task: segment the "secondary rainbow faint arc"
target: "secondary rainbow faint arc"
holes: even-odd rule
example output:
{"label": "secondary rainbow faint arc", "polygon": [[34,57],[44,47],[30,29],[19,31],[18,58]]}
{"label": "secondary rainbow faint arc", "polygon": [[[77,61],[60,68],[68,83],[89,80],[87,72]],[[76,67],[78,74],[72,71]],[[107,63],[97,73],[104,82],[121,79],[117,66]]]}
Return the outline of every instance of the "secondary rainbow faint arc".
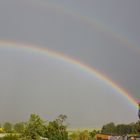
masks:
{"label": "secondary rainbow faint arc", "polygon": [[44,0],[34,0],[30,1],[31,5],[33,3],[37,5],[39,8],[39,5],[42,9],[43,7],[45,8],[49,5],[53,9],[59,12],[68,14],[69,15],[73,17],[79,18],[82,22],[83,21],[89,25],[91,25],[91,26],[96,28],[98,30],[103,32],[108,33],[116,39],[116,41],[120,41],[119,42],[124,44],[125,45],[127,46],[125,47],[131,48],[134,52],[139,53],[140,53],[140,47],[139,49],[138,45],[134,44],[135,43],[130,42],[128,38],[112,30],[110,27],[106,26],[105,25],[104,23],[100,22],[99,21],[95,19],[95,20],[85,15],[83,15],[76,11],[71,10],[71,9],[66,7],[62,5],[51,1],[52,2],[48,2]]}
{"label": "secondary rainbow faint arc", "polygon": [[103,81],[118,92],[119,93],[122,95],[123,95],[127,98],[129,102],[133,104],[135,108],[138,108],[138,105],[136,100],[130,96],[128,92],[124,89],[109,78],[105,76],[105,75],[101,73],[95,68],[81,62],[70,57],[69,57],[66,55],[56,51],[48,49],[49,48],[43,48],[40,46],[25,44],[16,42],[6,41],[7,42],[3,41],[0,41],[0,46],[15,48],[19,48],[26,49],[28,51],[35,52],[39,53],[46,54],[52,57],[55,57],[64,61],[73,65],[75,65],[82,69],[83,70],[95,76],[99,79]]}

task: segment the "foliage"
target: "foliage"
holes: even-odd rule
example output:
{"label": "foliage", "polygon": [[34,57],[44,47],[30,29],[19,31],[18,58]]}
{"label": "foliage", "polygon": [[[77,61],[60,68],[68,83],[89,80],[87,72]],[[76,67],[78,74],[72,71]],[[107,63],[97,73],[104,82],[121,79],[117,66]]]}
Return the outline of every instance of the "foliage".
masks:
{"label": "foliage", "polygon": [[67,116],[65,115],[59,115],[57,119],[53,121],[50,121],[46,128],[45,137],[49,138],[51,140],[68,140],[68,133],[66,129],[67,127],[64,123],[65,119],[66,121]]}
{"label": "foliage", "polygon": [[109,123],[103,126],[101,132],[106,133],[112,133],[120,135],[133,134],[138,134],[139,133],[138,130],[140,130],[140,122],[139,121],[135,123],[125,124],[119,124],[115,126],[115,124],[113,123]]}
{"label": "foliage", "polygon": [[89,140],[90,138],[90,136],[87,130],[85,130],[81,132],[80,131],[79,136],[80,140]]}
{"label": "foliage", "polygon": [[120,124],[116,126],[116,133],[120,135],[124,135],[132,133],[131,132],[131,126],[130,125]]}
{"label": "foliage", "polygon": [[95,135],[99,132],[96,130],[92,130],[94,131],[89,132],[90,138],[93,139],[95,138]]}
{"label": "foliage", "polygon": [[114,133],[116,128],[115,129],[115,125],[112,121],[111,123],[109,123],[103,126],[101,132],[104,133]]}
{"label": "foliage", "polygon": [[96,132],[98,131],[94,130],[90,132],[87,130],[83,130],[85,131],[79,131],[75,132],[77,131],[74,132],[69,136],[70,140],[95,140],[95,135],[98,133]]}
{"label": "foliage", "polygon": [[0,133],[4,133],[4,130],[1,126],[0,129]]}
{"label": "foliage", "polygon": [[19,139],[17,135],[9,134],[1,138],[0,139],[1,140],[19,140]]}
{"label": "foliage", "polygon": [[23,122],[18,122],[20,123],[16,123],[14,126],[14,130],[18,133],[23,133],[25,128],[25,123]]}
{"label": "foliage", "polygon": [[25,129],[22,135],[24,138],[28,139],[32,139],[36,140],[40,138],[41,135],[42,137],[45,129],[45,122],[41,119],[39,115],[33,114],[31,114],[29,120],[26,124]]}
{"label": "foliage", "polygon": [[7,133],[11,133],[12,131],[12,124],[8,122],[5,122],[3,126],[5,132]]}
{"label": "foliage", "polygon": [[62,114],[61,114],[57,117],[56,121],[60,124],[58,125],[63,125],[63,124],[67,118],[67,116]]}
{"label": "foliage", "polygon": [[79,140],[79,132],[74,131],[70,136],[69,135],[70,140]]}
{"label": "foliage", "polygon": [[[46,124],[46,122],[40,118],[40,116],[35,114],[31,114],[29,120],[25,123],[21,122],[17,123],[13,126],[14,130],[12,128],[12,124],[8,122],[5,122],[2,128],[1,128],[3,132],[10,133],[10,134],[5,136],[2,138],[0,138],[0,140],[38,140],[42,137],[45,137],[49,139],[50,140],[69,140],[67,139],[74,140],[95,140],[95,137],[98,132],[99,134],[99,131],[97,130],[92,130],[94,131],[88,130],[82,130],[84,129],[77,131],[70,131],[69,136],[68,135],[67,126],[66,122],[67,116],[62,114],[57,117],[56,119],[51,121]],[[140,131],[140,121],[139,121],[135,123],[125,124],[121,124],[115,125],[113,122],[103,125],[102,129],[100,132],[104,133],[108,133],[120,135],[138,134]],[[14,134],[13,132],[16,132],[16,135],[12,135]]]}
{"label": "foliage", "polygon": [[139,133],[140,135],[140,121],[137,122],[135,128],[136,126],[137,133]]}

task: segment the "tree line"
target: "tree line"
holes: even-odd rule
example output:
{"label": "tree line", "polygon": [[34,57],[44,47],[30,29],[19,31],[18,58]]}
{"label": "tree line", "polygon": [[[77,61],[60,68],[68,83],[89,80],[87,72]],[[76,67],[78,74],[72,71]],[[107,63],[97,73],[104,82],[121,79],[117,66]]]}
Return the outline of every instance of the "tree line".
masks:
{"label": "tree line", "polygon": [[55,120],[51,121],[45,121],[42,119],[41,119],[39,115],[35,114],[31,114],[29,120],[26,122],[22,122],[16,123],[16,124],[12,126],[12,124],[8,122],[5,122],[3,126],[1,126],[1,132],[8,133],[8,135],[3,138],[0,139],[5,140],[25,140],[40,140],[42,138],[48,138],[50,140],[68,140],[68,133],[66,129],[67,129],[67,124],[66,126],[65,121],[67,117],[66,115],[59,115]]}
{"label": "tree line", "polygon": [[139,134],[140,126],[140,121],[136,122],[137,123],[123,124],[119,124],[115,125],[113,122],[103,125],[102,129],[97,131],[98,130],[87,131],[89,130],[78,131],[74,131],[71,133],[67,130],[67,126],[68,127],[66,123],[67,116],[62,114],[60,115],[55,119],[51,121],[46,121],[42,119],[39,115],[35,114],[31,114],[29,118],[26,122],[19,122],[13,125],[11,123],[7,122],[0,126],[1,129],[0,130],[1,133],[7,133],[8,135],[3,138],[0,138],[0,140],[39,140],[42,138],[47,138],[50,140],[95,140],[95,135],[98,133],[106,133],[119,135],[134,134]]}
{"label": "tree line", "polygon": [[110,133],[119,135],[134,134],[139,134],[140,126],[140,121],[139,121],[135,123],[125,124],[118,124],[116,125],[112,122],[105,125],[104,124],[101,130],[102,133]]}

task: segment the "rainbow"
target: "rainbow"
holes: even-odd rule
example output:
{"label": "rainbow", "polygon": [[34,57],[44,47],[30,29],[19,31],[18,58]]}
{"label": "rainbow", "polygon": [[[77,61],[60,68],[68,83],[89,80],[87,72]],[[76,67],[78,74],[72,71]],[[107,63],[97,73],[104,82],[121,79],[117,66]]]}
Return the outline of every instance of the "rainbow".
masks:
{"label": "rainbow", "polygon": [[42,54],[46,55],[50,57],[54,57],[55,58],[63,61],[70,64],[74,65],[78,67],[82,70],[94,76],[98,79],[102,81],[110,87],[119,93],[119,94],[124,96],[135,108],[136,109],[138,108],[138,104],[136,103],[138,103],[135,99],[131,97],[129,92],[124,89],[113,81],[102,73],[100,72],[95,68],[83,63],[68,56],[59,52],[57,52],[53,50],[51,50],[47,48],[43,48],[43,46],[41,46],[29,45],[16,42],[6,41],[0,41],[0,47],[14,48],[18,49],[19,48],[25,50],[29,52]]}
{"label": "rainbow", "polygon": [[84,15],[83,15],[76,11],[73,11],[73,10],[69,8],[64,5],[62,5],[52,1],[38,0],[30,0],[32,1],[28,1],[27,4],[33,6],[33,4],[38,8],[42,9],[49,8],[54,10],[52,11],[57,11],[59,13],[63,13],[67,14],[67,15],[75,18],[81,20],[81,21],[86,23],[89,27],[94,28],[95,28],[99,31],[107,33],[109,33],[111,37],[113,37],[117,41],[125,45],[124,47],[127,47],[131,49],[136,53],[140,53],[140,50],[139,46],[138,46],[134,43],[130,42],[130,40],[126,37],[117,32],[114,31],[114,30],[103,23],[100,22],[96,19],[92,19],[91,17]]}

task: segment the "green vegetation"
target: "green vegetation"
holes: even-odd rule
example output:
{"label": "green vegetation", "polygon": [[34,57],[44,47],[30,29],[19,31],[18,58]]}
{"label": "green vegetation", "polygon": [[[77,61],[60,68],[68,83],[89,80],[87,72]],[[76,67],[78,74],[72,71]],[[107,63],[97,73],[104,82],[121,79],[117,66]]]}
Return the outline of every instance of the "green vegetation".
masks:
{"label": "green vegetation", "polygon": [[18,122],[20,123],[16,123],[14,126],[14,131],[17,133],[23,133],[23,132],[25,128],[25,123],[23,122]]}
{"label": "green vegetation", "polygon": [[68,128],[66,127],[68,126],[64,125],[64,123],[67,117],[66,115],[60,115],[56,120],[49,122],[48,126],[46,127],[45,136],[46,137],[52,140],[68,140],[68,133],[66,129]]}
{"label": "green vegetation", "polygon": [[127,124],[118,124],[116,125],[112,122],[104,125],[101,130],[97,129],[84,129],[80,128],[76,130],[77,129],[68,129],[67,126],[66,122],[67,116],[62,114],[60,115],[55,119],[51,121],[46,121],[42,119],[39,115],[35,114],[31,114],[29,118],[26,122],[19,122],[13,125],[11,123],[7,122],[4,123],[0,128],[0,133],[3,133],[4,135],[0,140],[41,140],[41,138],[47,138],[50,140],[95,140],[95,138],[96,134],[100,132],[105,133],[115,134],[120,135],[128,135],[130,134],[137,135],[139,134],[140,126],[140,121],[139,121],[135,123]]}
{"label": "green vegetation", "polygon": [[18,135],[8,134],[7,135],[1,138],[0,139],[1,140],[19,140],[19,139]]}
{"label": "green vegetation", "polygon": [[101,132],[104,133],[111,133],[120,135],[133,134],[139,134],[138,130],[140,129],[140,122],[139,121],[135,123],[125,124],[120,124],[116,125],[112,122],[107,124],[103,126]]}
{"label": "green vegetation", "polygon": [[42,136],[45,130],[45,122],[41,119],[39,115],[33,114],[31,114],[29,120],[26,124],[22,134],[22,137],[30,140],[31,139],[39,139],[40,137],[41,136]]}
{"label": "green vegetation", "polygon": [[12,124],[8,122],[5,122],[3,126],[5,132],[7,133],[11,133],[12,131]]}
{"label": "green vegetation", "polygon": [[69,135],[69,139],[72,140],[95,140],[95,135],[99,132],[95,130],[92,131],[84,130],[82,131],[76,131]]}

